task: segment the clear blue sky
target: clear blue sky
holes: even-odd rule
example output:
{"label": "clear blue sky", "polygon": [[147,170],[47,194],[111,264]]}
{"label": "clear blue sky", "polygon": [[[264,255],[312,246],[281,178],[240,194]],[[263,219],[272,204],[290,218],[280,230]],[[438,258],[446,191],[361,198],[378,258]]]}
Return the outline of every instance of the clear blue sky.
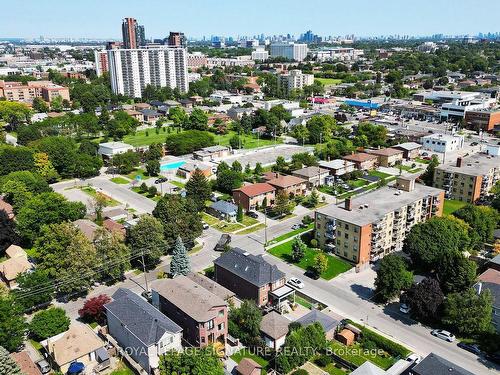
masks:
{"label": "clear blue sky", "polygon": [[171,30],[183,31],[189,36],[216,35],[291,34],[297,35],[309,29],[320,35],[341,35],[352,34],[363,36],[396,34],[405,35],[428,35],[436,33],[453,34],[475,34],[479,32],[500,31],[500,0],[494,0],[338,0],[49,0],[0,0],[2,19],[0,23],[0,37],[64,37],[121,38],[120,20],[125,17],[134,17],[145,26],[147,38],[165,36]]}

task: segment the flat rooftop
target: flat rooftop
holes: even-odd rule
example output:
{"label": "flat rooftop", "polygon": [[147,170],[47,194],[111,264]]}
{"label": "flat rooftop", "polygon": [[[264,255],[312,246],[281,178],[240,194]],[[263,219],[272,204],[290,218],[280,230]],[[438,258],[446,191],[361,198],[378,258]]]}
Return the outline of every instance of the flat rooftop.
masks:
{"label": "flat rooftop", "polygon": [[319,165],[322,167],[332,169],[339,169],[349,167],[354,165],[354,163],[346,160],[340,159],[333,159],[335,160],[327,161],[319,161]]}
{"label": "flat rooftop", "polygon": [[500,169],[500,157],[496,157],[485,154],[475,154],[469,157],[463,158],[461,167],[456,167],[456,159],[451,163],[440,165],[435,169],[447,171],[449,172],[466,174],[476,176],[487,174],[491,169],[495,168]]}
{"label": "flat rooftop", "polygon": [[[394,187],[387,186],[361,196],[357,197],[352,200],[352,210],[349,211],[344,208],[344,203],[338,205],[334,204],[329,205],[317,210],[317,212],[328,216],[360,226],[362,226],[380,221],[385,215],[398,209],[404,206],[412,204],[416,201],[428,196],[436,196],[443,191],[443,190],[419,184],[415,184],[415,189],[409,192],[400,190],[400,195],[396,194],[398,190]],[[367,209],[364,205],[368,205]]]}

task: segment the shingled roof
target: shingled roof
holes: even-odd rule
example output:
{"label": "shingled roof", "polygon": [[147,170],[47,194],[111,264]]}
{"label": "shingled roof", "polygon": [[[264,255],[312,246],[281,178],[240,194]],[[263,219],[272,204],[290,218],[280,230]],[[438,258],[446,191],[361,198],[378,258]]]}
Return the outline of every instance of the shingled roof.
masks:
{"label": "shingled roof", "polygon": [[148,346],[156,343],[166,332],[175,333],[179,332],[183,329],[175,323],[141,297],[129,290],[124,288],[119,288],[113,295],[113,301],[105,305],[108,314],[112,314],[131,332],[142,342]]}
{"label": "shingled roof", "polygon": [[265,260],[261,255],[256,256],[248,253],[244,250],[239,248],[233,248],[233,249],[223,254],[213,262],[214,264],[227,270],[254,285],[259,287],[267,284],[275,282],[286,276],[283,272],[278,269],[276,265],[272,265]]}
{"label": "shingled roof", "polygon": [[430,374],[435,375],[473,375],[473,373],[468,371],[457,365],[434,353],[431,353],[426,357],[418,364],[411,371],[416,375],[426,375]]}

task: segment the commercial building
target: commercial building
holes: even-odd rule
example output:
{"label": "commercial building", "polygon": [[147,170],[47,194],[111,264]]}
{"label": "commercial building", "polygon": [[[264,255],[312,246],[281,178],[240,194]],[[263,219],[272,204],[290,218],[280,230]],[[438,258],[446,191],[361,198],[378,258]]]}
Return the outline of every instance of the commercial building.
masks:
{"label": "commercial building", "polygon": [[445,190],[445,198],[458,200],[473,203],[486,197],[491,189],[500,178],[500,158],[485,154],[476,154],[466,158],[457,158],[456,164],[443,164],[436,167],[432,186]]}
{"label": "commercial building", "polygon": [[18,82],[9,82],[0,80],[0,97],[5,97],[7,101],[26,102],[31,102],[36,98],[40,98],[49,103],[53,101],[56,97],[60,97],[64,100],[70,100],[69,88],[55,84],[49,81],[29,81],[25,84]]}
{"label": "commercial building", "polygon": [[333,204],[317,210],[315,214],[315,233],[320,247],[337,255],[355,264],[360,265],[380,258],[392,252],[402,250],[404,238],[412,226],[433,216],[441,216],[443,207],[444,194],[442,190],[415,183],[415,175],[398,176],[395,187],[385,187],[352,199],[346,199],[343,206]]}
{"label": "commercial building", "polygon": [[228,324],[228,306],[226,302],[216,295],[212,293],[187,277],[181,275],[171,279],[167,279],[155,280],[152,284],[152,304],[158,309],[182,328],[184,339],[192,345],[198,347],[203,347],[219,342],[225,346],[227,337]]}
{"label": "commercial building", "polygon": [[98,154],[103,156],[104,157],[109,159],[118,154],[124,153],[128,151],[133,151],[134,147],[128,144],[121,142],[107,142],[103,143],[99,144]]}
{"label": "commercial building", "polygon": [[467,111],[465,115],[465,121],[468,128],[478,131],[483,131],[492,132],[496,128],[500,127],[500,110],[474,110],[472,111]]}
{"label": "commercial building", "polygon": [[169,35],[168,40],[168,44],[169,46],[182,47],[186,47],[186,38],[183,32],[170,32]]}
{"label": "commercial building", "polygon": [[270,45],[270,57],[283,57],[289,59],[289,60],[302,61],[307,57],[308,50],[307,44],[291,43],[274,43]]}
{"label": "commercial building", "polygon": [[262,61],[266,61],[269,57],[269,52],[264,49],[264,47],[257,47],[253,52],[252,50],[251,59],[253,60]]}
{"label": "commercial building", "polygon": [[146,42],[144,26],[138,24],[135,18],[125,18],[122,23],[122,27],[123,47],[126,49],[135,49],[146,45]]}
{"label": "commercial building", "polygon": [[420,149],[422,148],[422,145],[418,143],[414,142],[407,142],[396,145],[391,147],[402,151],[403,151],[403,158],[407,160],[412,160],[419,156]]}
{"label": "commercial building", "polygon": [[136,98],[142,97],[142,90],[148,85],[159,87],[168,87],[172,89],[176,88],[182,93],[186,93],[188,89],[187,52],[185,48],[160,46],[154,48],[132,49],[120,49],[108,50],[109,69],[112,89],[115,94],[120,94]]}
{"label": "commercial building", "polygon": [[279,82],[282,89],[288,93],[294,90],[300,90],[307,86],[311,86],[314,82],[314,74],[303,74],[301,70],[297,69],[294,69],[285,74],[279,75]]}
{"label": "commercial building", "polygon": [[431,134],[421,138],[421,143],[424,150],[428,150],[434,152],[444,153],[459,150],[463,148],[464,144],[464,136],[456,134],[457,135],[439,134]]}

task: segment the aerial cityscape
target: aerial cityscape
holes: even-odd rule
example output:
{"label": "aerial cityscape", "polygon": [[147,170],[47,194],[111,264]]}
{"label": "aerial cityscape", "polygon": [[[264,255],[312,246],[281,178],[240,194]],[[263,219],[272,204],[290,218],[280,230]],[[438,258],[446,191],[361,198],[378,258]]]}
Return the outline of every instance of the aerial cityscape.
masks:
{"label": "aerial cityscape", "polygon": [[119,0],[75,2],[29,0],[2,4],[4,19],[0,25],[0,375],[443,375],[500,374],[500,56],[499,3],[441,0],[412,3],[397,1],[347,3],[334,0],[252,2],[197,0],[180,2]]}

